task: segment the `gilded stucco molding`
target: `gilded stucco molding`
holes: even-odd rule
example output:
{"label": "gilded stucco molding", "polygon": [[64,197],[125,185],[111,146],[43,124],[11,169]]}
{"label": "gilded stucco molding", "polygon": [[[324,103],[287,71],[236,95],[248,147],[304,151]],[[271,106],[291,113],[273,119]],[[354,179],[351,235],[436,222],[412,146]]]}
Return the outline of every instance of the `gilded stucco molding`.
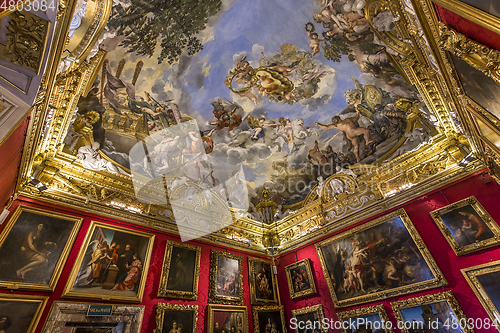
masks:
{"label": "gilded stucco molding", "polygon": [[481,44],[466,37],[449,28],[443,23],[439,21],[439,36],[438,45],[443,49],[466,61],[471,66],[481,71],[486,75],[490,77],[497,82],[500,83],[500,52]]}

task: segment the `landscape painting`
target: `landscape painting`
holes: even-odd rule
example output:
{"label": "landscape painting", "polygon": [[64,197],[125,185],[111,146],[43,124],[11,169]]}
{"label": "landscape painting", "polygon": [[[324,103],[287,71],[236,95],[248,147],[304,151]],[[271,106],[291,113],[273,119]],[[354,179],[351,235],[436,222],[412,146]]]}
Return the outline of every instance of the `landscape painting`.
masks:
{"label": "landscape painting", "polygon": [[403,209],[369,222],[316,244],[322,267],[335,307],[341,307],[368,302],[383,298],[437,287],[447,283],[430,253],[424,244],[404,210]]}
{"label": "landscape painting", "polygon": [[[80,98],[75,119],[66,136],[64,151],[79,156],[85,168],[100,171],[108,170],[130,175],[139,193],[148,180],[157,179],[170,191],[182,188],[185,206],[201,198],[212,204],[215,196],[221,197],[233,208],[252,219],[269,222],[275,219],[274,215],[261,214],[256,208],[262,198],[273,201],[282,213],[296,210],[318,180],[359,165],[378,165],[418,146],[436,133],[437,118],[428,109],[415,88],[408,85],[391,61],[392,57],[370,27],[364,12],[365,0],[328,1],[312,0],[269,1],[264,0],[210,0],[189,3],[169,2],[151,4],[116,1],[104,33],[99,42],[99,48],[108,52],[87,95]],[[383,11],[372,22],[381,31],[395,31],[394,18],[390,11]],[[91,127],[91,136],[87,139],[80,128]],[[98,149],[102,159],[91,152]],[[87,163],[96,158],[100,163]]]}

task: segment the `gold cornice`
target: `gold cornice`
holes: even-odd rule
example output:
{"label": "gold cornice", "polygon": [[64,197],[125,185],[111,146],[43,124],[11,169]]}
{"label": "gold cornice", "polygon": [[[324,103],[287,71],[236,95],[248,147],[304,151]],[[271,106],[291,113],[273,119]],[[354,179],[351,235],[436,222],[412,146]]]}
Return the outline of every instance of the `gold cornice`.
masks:
{"label": "gold cornice", "polygon": [[[421,24],[427,37],[438,35],[434,28],[416,20],[431,15],[428,7],[416,9],[416,13],[406,12],[403,3],[383,0],[367,0],[365,10],[368,21],[379,38],[386,41],[394,51],[391,55],[397,67],[404,70],[405,78],[417,88],[424,101],[437,117],[440,124],[433,135],[432,144],[425,144],[417,151],[406,153],[384,164],[376,165],[359,165],[353,168],[359,176],[334,175],[325,180],[325,187],[336,181],[341,181],[348,189],[332,195],[324,188],[321,196],[311,192],[302,208],[281,220],[268,224],[237,216],[237,210],[230,209],[232,224],[201,238],[201,240],[265,255],[268,239],[276,240],[280,244],[282,252],[286,252],[353,224],[386,211],[479,170],[480,166],[478,162],[471,163],[466,169],[456,166],[464,156],[458,145],[463,145],[467,140],[459,134],[449,111],[452,107],[447,100],[451,94],[446,84],[448,79],[440,74],[448,68],[438,59],[438,69],[430,59],[431,50],[440,50],[433,38],[429,43],[419,30]],[[25,196],[46,202],[129,222],[141,226],[178,235],[176,223],[166,215],[171,216],[172,207],[142,203],[137,197],[130,177],[105,171],[93,171],[84,169],[80,161],[68,149],[64,150],[64,137],[68,129],[79,98],[86,95],[106,56],[106,52],[101,50],[91,58],[73,63],[68,70],[55,77],[56,66],[51,69],[35,104],[21,170],[20,183],[25,184],[36,168],[37,179],[48,185],[49,189],[40,193],[26,185],[22,191]],[[378,31],[373,27],[372,20],[378,13],[389,10],[397,19],[395,32]],[[203,209],[211,210],[215,217],[224,206],[222,199],[214,195],[214,204],[204,203]],[[40,137],[49,104],[53,112],[51,125],[42,142]],[[110,206],[111,200],[138,209],[143,213],[129,212]],[[90,144],[89,127],[78,128],[85,144]],[[414,126],[418,121],[418,107],[414,108],[407,122]],[[199,212],[189,207],[188,212],[194,217],[200,217]],[[428,0],[413,0],[424,2]]]}
{"label": "gold cornice", "polygon": [[433,0],[433,2],[457,14],[494,32],[500,35],[500,18],[497,17],[489,13],[480,10],[468,4],[461,1],[453,0]]}

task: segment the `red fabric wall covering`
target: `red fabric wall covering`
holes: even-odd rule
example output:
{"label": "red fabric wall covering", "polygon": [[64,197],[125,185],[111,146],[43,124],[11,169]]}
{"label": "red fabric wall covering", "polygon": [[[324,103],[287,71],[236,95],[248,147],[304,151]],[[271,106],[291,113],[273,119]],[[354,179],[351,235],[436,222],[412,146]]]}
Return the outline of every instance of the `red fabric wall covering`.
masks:
{"label": "red fabric wall covering", "polygon": [[9,198],[14,192],[18,174],[18,170],[20,165],[25,138],[26,133],[29,121],[29,117],[22,122],[18,127],[0,147],[0,211],[4,207]]}
{"label": "red fabric wall covering", "polygon": [[[155,317],[155,305],[160,302],[167,303],[199,305],[199,315],[197,325],[198,333],[206,332],[206,327],[208,298],[210,269],[210,249],[213,248],[242,256],[243,262],[244,305],[248,308],[249,332],[253,332],[253,319],[251,311],[248,274],[248,257],[264,257],[226,248],[222,246],[195,241],[187,243],[201,247],[200,270],[198,292],[198,297],[196,301],[177,300],[157,297],[167,239],[180,242],[180,237],[156,231],[148,231],[156,235],[155,240],[143,298],[141,305],[145,305],[145,310],[141,333],[151,333],[156,326]],[[19,204],[44,209],[76,216],[83,217],[84,221],[82,226],[54,292],[50,293],[23,291],[17,291],[11,292],[17,294],[50,296],[50,298],[35,332],[40,333],[53,302],[58,300],[93,303],[128,304],[134,303],[109,302],[96,300],[61,299],[62,291],[71,272],[79,251],[92,220],[97,221],[101,220],[107,224],[125,226],[132,229],[145,231],[146,229],[141,227],[111,219],[104,218],[70,209],[51,205],[31,199],[20,198],[13,203],[10,211],[14,211]],[[0,290],[1,293],[9,293],[9,290]]]}
{"label": "red fabric wall covering", "polygon": [[436,4],[434,4],[438,19],[456,31],[480,43],[500,51],[500,35],[457,14],[447,9]]}
{"label": "red fabric wall covering", "polygon": [[[450,285],[417,293],[409,294],[384,300],[339,309],[335,310],[314,244],[307,245],[295,251],[279,256],[278,279],[282,304],[284,305],[286,320],[289,321],[292,317],[291,310],[322,303],[326,318],[337,320],[336,312],[380,304],[384,304],[386,310],[395,328],[396,322],[389,303],[393,301],[449,290],[453,292],[468,318],[488,318],[487,314],[461,273],[460,269],[477,265],[500,259],[500,246],[462,256],[457,257],[429,214],[429,212],[465,198],[474,195],[496,222],[500,224],[500,208],[498,204],[500,197],[500,186],[494,181],[488,184],[482,183],[481,174],[478,173],[471,177],[399,207],[395,207],[380,216],[400,208],[404,208]],[[284,267],[297,261],[307,258],[311,260],[312,269],[318,293],[301,299],[294,300],[290,299]],[[477,333],[493,332],[494,329],[475,329]],[[377,218],[373,217],[357,224],[358,225]],[[324,238],[330,238],[333,234]],[[340,231],[344,232],[350,228]]]}

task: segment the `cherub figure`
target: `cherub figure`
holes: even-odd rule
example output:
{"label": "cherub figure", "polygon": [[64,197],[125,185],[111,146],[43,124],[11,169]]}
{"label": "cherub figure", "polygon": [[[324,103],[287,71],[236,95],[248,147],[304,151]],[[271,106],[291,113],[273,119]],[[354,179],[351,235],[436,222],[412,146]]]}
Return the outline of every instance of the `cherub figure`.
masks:
{"label": "cherub figure", "polygon": [[308,31],[308,37],[310,41],[309,47],[311,48],[312,52],[312,57],[320,52],[320,43],[321,41],[325,41],[325,38],[321,38],[321,40],[316,32],[314,32]]}

